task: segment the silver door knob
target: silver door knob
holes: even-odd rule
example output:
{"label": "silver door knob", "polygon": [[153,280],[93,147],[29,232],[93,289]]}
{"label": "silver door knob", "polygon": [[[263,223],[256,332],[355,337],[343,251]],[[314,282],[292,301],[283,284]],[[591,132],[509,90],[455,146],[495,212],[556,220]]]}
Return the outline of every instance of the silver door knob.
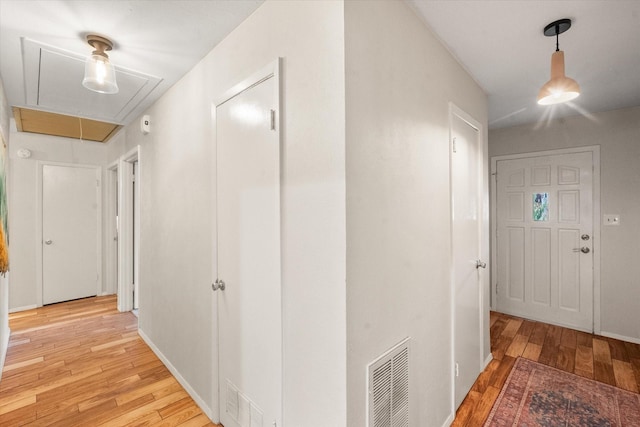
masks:
{"label": "silver door knob", "polygon": [[590,248],[588,247],[582,247],[580,248],[575,248],[574,247],[573,252],[581,252],[586,254],[590,252]]}
{"label": "silver door knob", "polygon": [[219,290],[224,291],[226,287],[226,286],[223,280],[217,279],[216,280],[212,285],[213,292]]}
{"label": "silver door knob", "polygon": [[582,240],[587,241],[591,238],[590,237],[588,234],[582,234],[581,237]]}
{"label": "silver door knob", "polygon": [[484,268],[482,269],[486,268],[486,263],[481,261],[482,260],[476,260],[476,268]]}
{"label": "silver door knob", "polygon": [[52,240],[47,240],[43,242],[47,245],[51,245],[52,244]]}

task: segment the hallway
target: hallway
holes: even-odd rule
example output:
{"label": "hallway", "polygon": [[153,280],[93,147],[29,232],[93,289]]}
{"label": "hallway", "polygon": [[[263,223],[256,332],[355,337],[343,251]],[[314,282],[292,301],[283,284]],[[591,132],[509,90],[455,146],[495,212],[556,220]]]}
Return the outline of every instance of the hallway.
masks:
{"label": "hallway", "polygon": [[11,339],[0,386],[0,425],[5,427],[14,426],[86,425],[97,426],[129,426],[138,425],[196,427],[214,426],[162,363],[138,335],[137,318],[130,313],[119,313],[116,308],[116,296],[112,295],[72,301],[16,313],[10,315]]}

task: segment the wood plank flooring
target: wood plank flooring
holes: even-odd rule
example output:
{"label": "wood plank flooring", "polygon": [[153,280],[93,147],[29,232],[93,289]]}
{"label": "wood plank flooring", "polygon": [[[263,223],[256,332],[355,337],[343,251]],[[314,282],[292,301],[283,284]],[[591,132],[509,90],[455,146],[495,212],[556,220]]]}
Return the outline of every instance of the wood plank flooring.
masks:
{"label": "wood plank flooring", "polygon": [[[156,356],[137,334],[137,318],[130,313],[118,313],[115,296],[106,296],[63,303],[10,315],[11,339],[0,386],[0,426],[16,426],[178,426],[189,427],[214,426]],[[497,313],[491,313],[491,346],[494,359],[480,376],[458,410],[453,427],[482,427],[517,357],[521,356],[579,375],[636,392],[640,391],[640,345],[629,343]]]}
{"label": "wood plank flooring", "polygon": [[559,369],[638,393],[640,389],[640,345],[519,318],[499,313],[492,312],[490,322],[491,348],[494,359],[481,374],[458,410],[452,426],[459,427],[473,427],[482,426],[489,414],[494,403],[518,356],[524,357]]}
{"label": "wood plank flooring", "polygon": [[214,426],[162,363],[138,335],[137,318],[130,313],[118,313],[115,296],[107,296],[62,303],[10,315],[11,339],[0,385],[0,425],[4,427],[15,426],[174,426],[191,427]]}

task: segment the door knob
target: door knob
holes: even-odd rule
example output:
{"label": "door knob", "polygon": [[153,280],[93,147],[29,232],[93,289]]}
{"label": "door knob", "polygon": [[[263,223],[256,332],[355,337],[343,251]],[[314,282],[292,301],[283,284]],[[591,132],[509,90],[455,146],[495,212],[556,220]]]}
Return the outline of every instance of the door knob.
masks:
{"label": "door knob", "polygon": [[575,248],[574,247],[573,252],[581,252],[586,254],[590,252],[590,248],[586,247],[582,247],[580,248]]}
{"label": "door knob", "polygon": [[482,260],[476,260],[476,268],[484,268],[482,269],[486,268],[486,263],[481,261]]}
{"label": "door knob", "polygon": [[216,280],[212,285],[212,290],[215,291],[219,290],[224,291],[226,287],[226,286],[223,280],[217,279]]}
{"label": "door knob", "polygon": [[47,245],[51,245],[52,244],[52,240],[47,240],[43,242]]}
{"label": "door knob", "polygon": [[587,241],[591,238],[590,237],[588,234],[582,234],[581,237],[582,240]]}

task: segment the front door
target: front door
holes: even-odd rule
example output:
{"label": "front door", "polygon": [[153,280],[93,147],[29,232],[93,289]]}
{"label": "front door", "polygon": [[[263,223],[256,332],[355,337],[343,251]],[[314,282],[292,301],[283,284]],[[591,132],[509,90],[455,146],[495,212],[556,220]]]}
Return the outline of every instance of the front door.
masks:
{"label": "front door", "polygon": [[218,277],[213,288],[217,290],[219,327],[219,396],[221,423],[226,427],[252,426],[281,426],[282,394],[282,334],[281,301],[280,222],[280,189],[279,138],[276,124],[278,81],[276,76],[272,75],[265,80],[248,88],[216,107],[217,165],[217,263]]}
{"label": "front door", "polygon": [[500,160],[496,161],[497,183],[497,308],[500,312],[590,332],[593,328],[593,152],[586,151],[566,154],[536,155],[523,158]]}
{"label": "front door", "polygon": [[98,236],[100,228],[98,211],[99,189],[97,182],[97,173],[95,168],[42,165],[42,284],[43,305],[97,295],[98,288]]}
{"label": "front door", "polygon": [[459,406],[482,370],[481,340],[482,336],[481,296],[481,283],[480,269],[484,270],[485,263],[480,259],[482,218],[483,151],[478,127],[471,124],[470,117],[466,120],[453,112],[451,128],[452,230],[453,253],[454,319],[454,342],[455,408]]}

